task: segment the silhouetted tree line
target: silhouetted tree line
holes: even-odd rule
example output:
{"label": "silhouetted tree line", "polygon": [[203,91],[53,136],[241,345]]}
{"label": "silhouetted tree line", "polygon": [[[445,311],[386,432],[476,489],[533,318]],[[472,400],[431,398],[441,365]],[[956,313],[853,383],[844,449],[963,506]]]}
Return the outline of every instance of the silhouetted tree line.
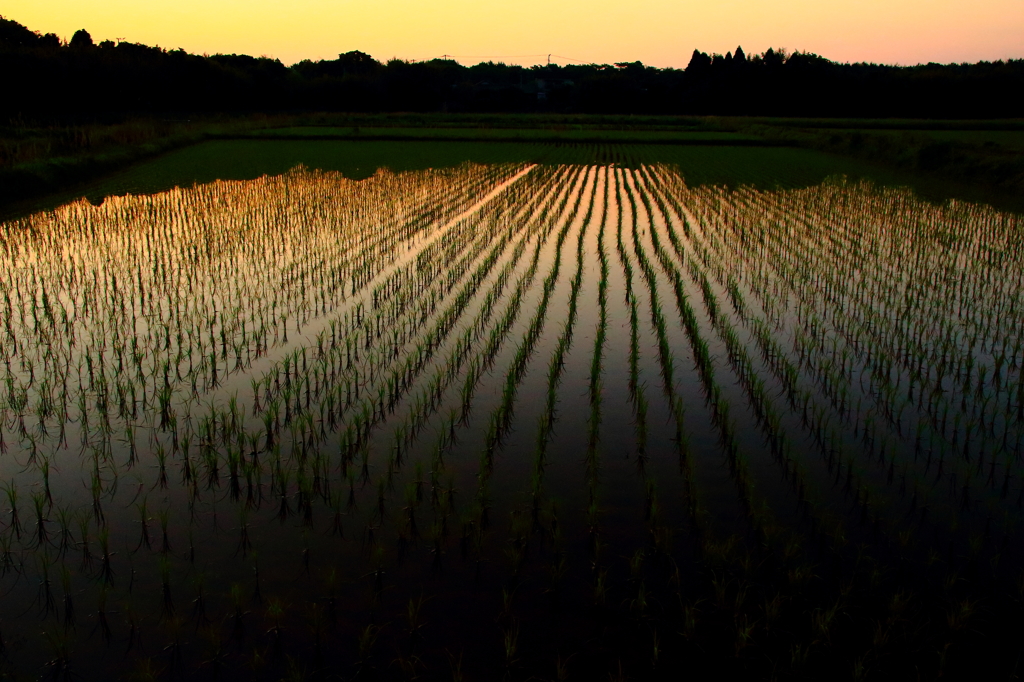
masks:
{"label": "silhouetted tree line", "polygon": [[449,60],[380,62],[358,51],[341,54],[337,60],[303,61],[288,67],[275,59],[237,55],[202,56],[133,43],[104,41],[97,44],[81,29],[66,44],[53,34],[40,35],[13,21],[0,18],[0,112],[9,116],[94,118],[129,113],[288,111],[387,111],[639,113],[650,114],[961,118],[1021,117],[1020,93],[1024,91],[1024,59],[973,64],[900,67],[872,64],[840,64],[810,53],[774,51],[749,57],[740,49],[723,56],[694,51],[686,69],[661,69],[634,63],[523,67],[492,63],[464,66]]}

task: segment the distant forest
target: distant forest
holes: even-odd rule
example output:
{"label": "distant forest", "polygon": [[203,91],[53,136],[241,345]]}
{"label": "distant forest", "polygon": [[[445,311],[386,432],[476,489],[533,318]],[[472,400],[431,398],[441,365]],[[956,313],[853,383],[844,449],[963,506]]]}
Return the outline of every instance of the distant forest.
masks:
{"label": "distant forest", "polygon": [[127,42],[95,41],[82,29],[66,43],[55,35],[35,32],[14,21],[0,19],[0,113],[8,118],[101,119],[129,114],[177,114],[222,112],[337,111],[364,112],[536,112],[836,117],[1011,118],[1023,116],[1024,59],[956,65],[931,64],[905,67],[860,63],[843,65],[811,53],[774,50],[748,57],[740,47],[725,56],[694,51],[686,69],[654,68],[635,61],[629,63],[523,67],[490,62],[467,67],[450,60],[380,62],[361,52],[349,51],[335,60],[303,61],[288,67],[275,59],[236,55],[197,55]]}

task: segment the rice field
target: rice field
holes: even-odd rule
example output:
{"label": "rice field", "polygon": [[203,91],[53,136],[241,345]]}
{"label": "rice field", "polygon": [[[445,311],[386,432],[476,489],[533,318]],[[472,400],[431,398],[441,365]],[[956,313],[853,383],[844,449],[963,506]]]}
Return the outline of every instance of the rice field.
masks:
{"label": "rice field", "polygon": [[0,679],[637,679],[710,671],[789,679],[937,676],[982,669],[1015,675],[1024,595],[1024,368],[1024,220],[978,203],[924,203],[912,191],[838,179],[795,190],[692,185],[671,164],[493,164],[395,173],[382,169],[363,181],[301,167],[284,174],[109,198],[97,207],[83,200],[0,224]]}

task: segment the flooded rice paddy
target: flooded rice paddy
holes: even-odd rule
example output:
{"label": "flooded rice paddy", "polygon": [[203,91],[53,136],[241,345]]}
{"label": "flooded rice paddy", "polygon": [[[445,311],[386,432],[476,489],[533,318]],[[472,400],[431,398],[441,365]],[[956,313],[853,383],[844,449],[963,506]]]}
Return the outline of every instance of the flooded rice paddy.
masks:
{"label": "flooded rice paddy", "polygon": [[1020,623],[1006,624],[1024,595],[1021,516],[1024,499],[1024,254],[1021,216],[966,202],[925,203],[908,190],[837,180],[796,190],[689,186],[677,168],[664,165],[540,165],[510,163],[394,173],[382,169],[363,181],[300,168],[281,175],[75,203],[0,224],[0,515],[0,679],[640,679],[683,672],[739,671],[756,678],[936,676],[986,665],[1012,675]]}

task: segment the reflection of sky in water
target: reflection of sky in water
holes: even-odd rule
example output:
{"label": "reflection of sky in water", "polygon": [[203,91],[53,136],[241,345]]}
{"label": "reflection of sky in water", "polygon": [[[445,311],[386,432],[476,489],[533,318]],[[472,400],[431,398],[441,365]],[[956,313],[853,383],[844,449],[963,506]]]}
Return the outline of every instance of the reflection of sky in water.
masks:
{"label": "reflection of sky in water", "polygon": [[[132,601],[127,575],[159,594],[168,570],[186,571],[185,547],[200,549],[212,591],[251,579],[250,550],[261,556],[267,592],[305,599],[285,555],[325,549],[324,528],[343,523],[353,535],[407,539],[423,487],[434,499],[415,527],[443,544],[440,528],[480,514],[488,498],[505,517],[531,495],[562,495],[583,510],[601,483],[584,475],[589,413],[605,420],[591,446],[627,453],[635,476],[638,440],[649,444],[651,477],[684,475],[659,466],[679,430],[692,448],[687,471],[713,532],[729,535],[746,523],[736,503],[773,508],[785,523],[796,496],[818,524],[856,537],[861,516],[894,538],[919,528],[918,560],[939,535],[965,542],[996,522],[1009,534],[1017,517],[1023,400],[1021,219],[974,204],[929,205],[905,191],[837,181],[794,191],[689,187],[671,167],[526,166],[513,164],[377,175],[357,183],[332,173],[297,170],[279,177],[220,182],[148,196],[110,197],[98,207],[82,201],[2,225],[0,276],[3,287],[2,479],[20,516],[0,528],[7,557],[31,576],[43,562],[59,562],[71,582],[94,600],[104,553],[116,567],[109,597]],[[631,525],[644,490],[607,488],[607,523]],[[602,304],[608,333],[600,348],[604,413],[588,380]],[[374,567],[355,542],[342,549],[353,581]],[[9,573],[0,581],[22,613],[36,594]],[[687,515],[681,502],[668,500],[663,517],[676,524]],[[607,259],[607,298],[601,303],[599,248]],[[551,473],[532,463],[538,450],[552,453]],[[160,558],[164,537],[176,550]],[[93,558],[70,557],[84,545]]]}

